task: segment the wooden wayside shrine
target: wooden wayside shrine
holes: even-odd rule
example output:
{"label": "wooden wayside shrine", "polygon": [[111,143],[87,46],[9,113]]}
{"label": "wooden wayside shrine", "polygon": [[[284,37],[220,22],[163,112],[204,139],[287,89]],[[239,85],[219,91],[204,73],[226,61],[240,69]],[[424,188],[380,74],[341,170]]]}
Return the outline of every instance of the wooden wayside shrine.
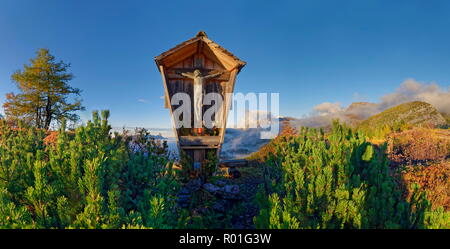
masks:
{"label": "wooden wayside shrine", "polygon": [[[213,150],[219,158],[221,146],[224,140],[225,131],[227,116],[230,109],[231,101],[226,94],[234,91],[235,80],[237,75],[246,63],[242,61],[231,53],[213,41],[208,38],[205,32],[201,31],[195,37],[183,42],[158,56],[154,59],[161,74],[165,92],[165,108],[169,108],[172,120],[174,132],[178,148],[180,152],[184,152],[192,158],[194,163],[194,168],[200,167],[204,161],[208,152]],[[203,96],[212,92],[220,94],[223,100],[220,114],[222,117],[222,122],[219,127],[207,128],[202,124],[202,128],[194,127],[195,113],[201,113],[203,118],[204,112],[213,105],[200,104],[202,99],[199,94]],[[172,105],[171,100],[174,95],[179,92],[189,94],[192,101],[191,127],[187,127],[176,128],[173,113],[180,105]],[[196,108],[201,111],[194,112],[195,107]]]}

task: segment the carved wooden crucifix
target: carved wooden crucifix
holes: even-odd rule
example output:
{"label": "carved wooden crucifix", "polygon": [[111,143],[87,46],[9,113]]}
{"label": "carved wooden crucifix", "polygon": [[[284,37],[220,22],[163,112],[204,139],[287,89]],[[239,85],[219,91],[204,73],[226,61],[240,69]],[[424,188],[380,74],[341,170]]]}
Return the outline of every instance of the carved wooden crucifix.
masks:
{"label": "carved wooden crucifix", "polygon": [[223,74],[225,72],[220,72],[203,76],[200,71],[200,70],[197,69],[192,72],[184,73],[179,74],[181,75],[188,78],[193,79],[193,83],[194,83],[193,87],[194,105],[194,127],[199,128],[203,127],[202,118],[202,114],[203,92],[203,84],[206,83],[206,80],[215,78]]}

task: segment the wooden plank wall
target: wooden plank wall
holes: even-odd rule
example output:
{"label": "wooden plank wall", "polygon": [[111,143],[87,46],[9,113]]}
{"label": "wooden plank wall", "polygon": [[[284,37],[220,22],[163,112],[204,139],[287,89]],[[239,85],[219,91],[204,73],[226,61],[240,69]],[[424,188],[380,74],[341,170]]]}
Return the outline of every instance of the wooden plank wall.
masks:
{"label": "wooden plank wall", "polygon": [[[184,92],[189,94],[191,98],[191,101],[193,101],[193,84],[191,79],[187,79],[179,76],[174,73],[177,72],[182,72],[191,71],[197,68],[205,69],[203,70],[210,72],[219,71],[223,71],[226,69],[224,67],[215,61],[205,56],[201,53],[197,53],[188,58],[183,61],[176,64],[172,67],[167,69],[165,74],[167,81],[167,87],[170,100],[176,92]],[[229,74],[225,73],[223,77],[221,77],[217,80],[208,80],[206,84],[204,89],[206,94],[212,92],[219,93],[225,101],[225,95],[228,82]],[[207,110],[211,106],[205,105],[203,111],[203,112]],[[178,105],[173,105],[172,110],[178,108]],[[191,111],[193,115],[194,110],[192,105]],[[191,118],[192,123],[191,124],[193,127],[193,116]]]}
{"label": "wooden plank wall", "polygon": [[[223,106],[221,115],[224,119],[224,124],[226,124],[226,118],[230,105],[230,100],[227,99],[226,93],[232,92],[234,89],[234,83],[238,70],[234,66],[233,69],[230,65],[224,66],[216,56],[216,54],[207,46],[203,45],[187,48],[185,53],[183,53],[183,60],[178,62],[174,61],[170,65],[170,66],[161,71],[165,80],[166,88],[166,93],[170,102],[174,94],[178,92],[184,92],[189,94],[192,102],[193,102],[193,83],[191,79],[188,79],[176,74],[182,72],[192,72],[194,69],[199,68],[205,73],[213,73],[219,71],[226,72],[219,77],[208,81],[204,89],[205,94],[213,92],[218,93],[222,96],[223,102]],[[223,142],[225,133],[225,129],[219,129],[219,143],[218,148],[197,148],[187,148],[183,150],[197,162],[201,162],[205,159],[207,152],[213,150],[219,155],[221,146]],[[191,105],[191,113],[192,111],[191,124],[193,128],[193,118],[194,110],[193,103]],[[177,142],[180,150],[181,148],[178,142],[180,138],[178,130],[174,129],[176,132]],[[170,112],[178,108],[178,105],[170,105]],[[210,108],[210,106],[204,106],[203,112]],[[188,57],[189,49],[192,54]],[[192,50],[196,48],[196,52]]]}

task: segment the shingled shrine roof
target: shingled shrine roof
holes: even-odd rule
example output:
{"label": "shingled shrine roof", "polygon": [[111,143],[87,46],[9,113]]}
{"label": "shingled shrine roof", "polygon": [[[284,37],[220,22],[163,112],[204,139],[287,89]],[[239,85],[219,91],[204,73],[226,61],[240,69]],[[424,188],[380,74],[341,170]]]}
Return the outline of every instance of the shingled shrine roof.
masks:
{"label": "shingled shrine roof", "polygon": [[[162,65],[163,66],[169,66],[166,64],[174,64],[174,61],[178,60],[182,60],[184,57],[189,56],[197,52],[197,49],[202,47],[201,43],[207,45],[212,52],[218,57],[224,59],[228,61],[230,66],[238,68],[239,71],[247,63],[243,61],[221,46],[208,38],[208,37],[204,31],[201,31],[196,34],[196,36],[179,44],[165,52],[155,57],[155,61],[158,67]],[[190,51],[184,52],[181,50],[188,50]],[[165,63],[169,61],[171,63]]]}

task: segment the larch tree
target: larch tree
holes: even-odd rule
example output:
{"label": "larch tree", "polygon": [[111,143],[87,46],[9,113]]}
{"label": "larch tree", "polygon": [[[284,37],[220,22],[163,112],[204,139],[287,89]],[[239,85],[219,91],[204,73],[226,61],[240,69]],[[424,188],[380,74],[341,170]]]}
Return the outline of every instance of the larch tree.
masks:
{"label": "larch tree", "polygon": [[18,70],[12,75],[12,79],[20,91],[18,94],[8,93],[4,105],[5,115],[8,120],[22,120],[38,128],[49,129],[52,122],[64,119],[71,121],[75,121],[80,118],[75,112],[85,108],[81,105],[81,100],[77,98],[80,94],[80,90],[69,85],[69,81],[73,79],[73,75],[67,71],[70,66],[62,61],[57,62],[54,56],[50,54],[49,49],[38,49],[36,58],[30,59],[30,65],[24,65],[23,70]]}

